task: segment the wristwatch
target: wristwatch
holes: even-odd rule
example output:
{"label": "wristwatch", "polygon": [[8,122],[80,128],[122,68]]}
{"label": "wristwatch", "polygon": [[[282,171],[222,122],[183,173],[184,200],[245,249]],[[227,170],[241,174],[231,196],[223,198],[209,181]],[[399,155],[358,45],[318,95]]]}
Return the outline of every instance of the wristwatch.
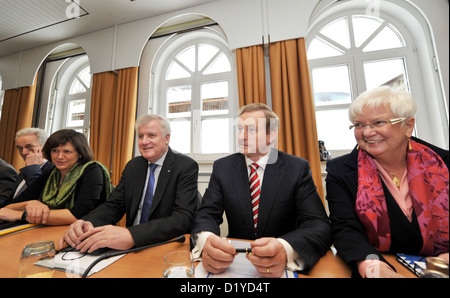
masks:
{"label": "wristwatch", "polygon": [[21,219],[22,221],[26,221],[27,215],[27,213],[26,208],[23,212]]}

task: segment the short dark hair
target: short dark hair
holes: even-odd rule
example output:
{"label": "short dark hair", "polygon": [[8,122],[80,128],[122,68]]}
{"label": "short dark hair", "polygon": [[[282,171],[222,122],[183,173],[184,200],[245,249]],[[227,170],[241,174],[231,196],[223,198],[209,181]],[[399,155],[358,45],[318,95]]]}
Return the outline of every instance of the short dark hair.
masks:
{"label": "short dark hair", "polygon": [[79,163],[84,164],[94,159],[94,155],[88,143],[88,141],[84,134],[78,132],[72,129],[62,129],[53,133],[47,140],[44,145],[42,149],[43,155],[47,160],[51,161],[51,150],[61,145],[65,145],[69,142],[73,145],[80,156]]}

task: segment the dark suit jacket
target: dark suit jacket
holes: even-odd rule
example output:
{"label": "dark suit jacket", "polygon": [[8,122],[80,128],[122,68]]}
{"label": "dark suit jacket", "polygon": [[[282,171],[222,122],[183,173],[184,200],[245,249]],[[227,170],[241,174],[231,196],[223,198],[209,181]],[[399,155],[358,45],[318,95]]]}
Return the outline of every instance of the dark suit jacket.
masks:
{"label": "dark suit jacket", "polygon": [[[378,256],[379,259],[387,262],[379,252],[369,244],[365,230],[358,218],[354,210],[358,185],[358,175],[357,164],[358,150],[354,149],[351,153],[331,160],[327,162],[327,172],[326,183],[327,197],[333,233],[334,243],[338,253],[350,267],[355,274],[357,272],[356,263],[358,261],[365,260],[368,255],[372,254]],[[404,224],[399,217],[403,216],[388,189],[384,187],[388,210],[391,220],[391,227],[392,237],[398,239],[405,230],[400,230],[399,225]],[[416,138],[412,139],[427,146],[441,156],[448,168],[449,160],[449,151],[441,149]],[[416,244],[412,243],[408,247],[416,246]],[[401,241],[411,241],[411,239],[405,239]],[[394,231],[399,231],[396,236]]]}
{"label": "dark suit jacket", "polygon": [[192,234],[203,231],[210,231],[218,235],[220,234],[219,226],[222,222],[223,211],[228,219],[229,232],[228,238],[254,239],[264,237],[280,237],[287,241],[293,248],[305,261],[307,266],[312,267],[328,249],[331,243],[331,228],[322,202],[317,192],[311,173],[308,162],[302,159],[273,149],[264,173],[259,205],[257,234],[255,236],[253,226],[248,174],[244,155],[239,153],[217,160],[214,164],[210,181],[197,214]]}
{"label": "dark suit jacket", "polygon": [[12,199],[17,188],[24,179],[26,184],[26,185],[22,190],[22,191],[27,187],[31,185],[36,179],[42,175],[42,173],[48,170],[53,169],[54,165],[49,161],[47,161],[42,167],[39,165],[32,165],[26,166],[20,169],[20,172],[15,182],[13,187],[13,191],[10,197],[10,199]]}
{"label": "dark suit jacket", "polygon": [[92,222],[94,226],[99,226],[117,223],[126,213],[126,225],[131,233],[137,247],[168,240],[183,234],[190,233],[190,231],[197,206],[197,195],[198,165],[194,160],[183,154],[175,153],[169,148],[158,179],[150,212],[149,221],[139,225],[133,226],[146,182],[146,175],[149,162],[141,156],[134,158],[128,162],[122,174],[120,182],[111,194],[110,199],[82,219]]}
{"label": "dark suit jacket", "polygon": [[8,163],[1,159],[0,160],[0,207],[5,203],[11,194],[13,190],[14,181],[15,181],[18,175],[17,171]]}

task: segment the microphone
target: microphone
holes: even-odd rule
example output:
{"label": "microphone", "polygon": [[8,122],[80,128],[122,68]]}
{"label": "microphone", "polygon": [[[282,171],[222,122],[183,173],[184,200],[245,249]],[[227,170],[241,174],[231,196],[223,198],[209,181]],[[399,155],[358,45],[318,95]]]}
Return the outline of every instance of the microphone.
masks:
{"label": "microphone", "polygon": [[96,264],[105,259],[107,259],[111,257],[132,252],[138,252],[145,249],[157,246],[175,242],[184,243],[186,239],[184,235],[182,235],[173,239],[163,242],[152,244],[145,246],[115,252],[108,254],[103,255],[98,258],[92,262],[88,268],[86,269],[81,278],[86,278],[88,274]]}

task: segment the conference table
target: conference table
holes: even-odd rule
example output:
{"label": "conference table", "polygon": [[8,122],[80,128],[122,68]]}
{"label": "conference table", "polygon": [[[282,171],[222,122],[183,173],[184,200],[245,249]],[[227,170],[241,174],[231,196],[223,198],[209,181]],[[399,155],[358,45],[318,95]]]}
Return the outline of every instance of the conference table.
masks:
{"label": "conference table", "polygon": [[[129,253],[97,273],[92,274],[89,278],[162,278],[164,264],[164,256],[171,251],[185,250],[189,251],[189,235],[185,235],[187,240],[183,243],[177,243],[175,242],[153,247],[137,252]],[[0,236],[0,278],[13,278],[18,277],[19,263],[21,253],[24,247],[30,243],[42,241],[53,241],[57,247],[58,242],[69,226],[38,226],[32,228]],[[351,274],[350,270],[339,257],[334,255],[330,249],[307,274],[298,274],[298,278],[349,278]],[[399,273],[406,277],[417,277],[397,261],[394,256],[386,255],[387,260],[396,268]],[[68,276],[62,271],[56,270],[52,278],[60,278],[73,277],[73,275]]]}

